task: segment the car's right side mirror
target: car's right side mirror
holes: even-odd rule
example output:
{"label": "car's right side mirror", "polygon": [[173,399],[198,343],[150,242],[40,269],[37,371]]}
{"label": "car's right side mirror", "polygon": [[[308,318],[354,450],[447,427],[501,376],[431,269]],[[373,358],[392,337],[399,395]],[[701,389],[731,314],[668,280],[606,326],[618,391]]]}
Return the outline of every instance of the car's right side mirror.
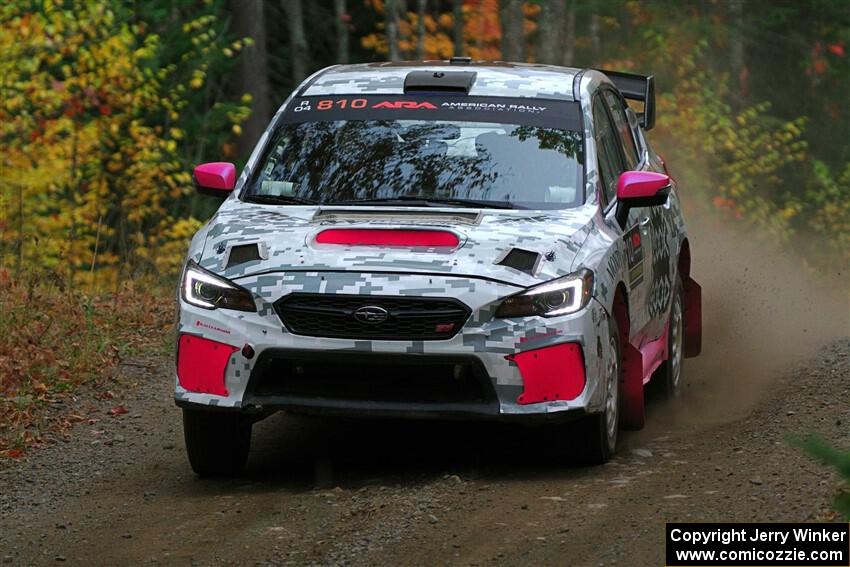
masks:
{"label": "car's right side mirror", "polygon": [[636,207],[647,207],[664,205],[667,201],[671,188],[671,181],[668,175],[649,171],[626,171],[619,176],[617,188],[617,206],[616,217],[621,227],[625,227],[626,222],[630,209]]}

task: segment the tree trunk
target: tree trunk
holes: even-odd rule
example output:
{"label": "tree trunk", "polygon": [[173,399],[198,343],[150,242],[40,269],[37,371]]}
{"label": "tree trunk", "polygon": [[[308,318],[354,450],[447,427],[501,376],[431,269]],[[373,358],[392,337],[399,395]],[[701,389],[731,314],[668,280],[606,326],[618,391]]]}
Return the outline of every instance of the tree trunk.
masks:
{"label": "tree trunk", "polygon": [[576,13],[575,6],[572,0],[569,0],[566,11],[564,36],[563,57],[562,64],[566,66],[575,66],[575,53],[576,31]]}
{"label": "tree trunk", "polygon": [[385,5],[386,26],[388,47],[389,57],[391,61],[396,61],[400,60],[398,46],[398,19],[397,0],[386,0]]}
{"label": "tree trunk", "polygon": [[427,5],[427,0],[418,0],[417,7],[417,40],[416,57],[419,61],[424,59],[425,27],[425,17]]}
{"label": "tree trunk", "polygon": [[270,89],[268,78],[265,24],[262,0],[230,0],[232,33],[238,38],[250,37],[253,41],[253,45],[245,47],[237,63],[234,75],[234,84],[239,93],[251,94],[251,116],[241,125],[242,133],[237,142],[239,155],[245,157],[249,154],[265,129],[271,116]]}
{"label": "tree trunk", "polygon": [[523,4],[522,0],[499,0],[499,14],[502,36],[501,48],[502,54],[502,59],[506,61],[524,61],[524,15],[522,9]]}
{"label": "tree trunk", "polygon": [[600,65],[601,52],[600,31],[600,20],[598,12],[598,7],[595,7],[595,11],[590,15],[590,30],[589,30],[591,38],[591,62],[595,67]]}
{"label": "tree trunk", "polygon": [[347,12],[346,7],[346,0],[334,0],[335,17],[336,17],[335,25],[337,38],[337,62],[343,64],[348,63],[350,58],[349,51],[349,24],[350,16]]}
{"label": "tree trunk", "polygon": [[297,85],[307,76],[310,65],[310,56],[305,33],[304,26],[303,6],[301,0],[283,0],[283,7],[287,16],[292,64],[292,74],[293,86]]}
{"label": "tree trunk", "polygon": [[463,0],[454,0],[453,5],[454,20],[453,25],[454,56],[463,56],[465,51],[464,46],[464,24],[465,24],[463,12]]}
{"label": "tree trunk", "polygon": [[743,0],[729,0],[728,6],[731,23],[730,42],[730,63],[733,75],[738,87],[738,97],[744,97],[747,91],[747,71],[745,61],[745,55],[743,33],[744,24],[743,9]]}
{"label": "tree trunk", "polygon": [[565,0],[542,0],[538,21],[538,42],[537,63],[558,64],[564,58],[561,52],[564,48],[564,37],[566,30],[565,22],[567,11],[567,4]]}

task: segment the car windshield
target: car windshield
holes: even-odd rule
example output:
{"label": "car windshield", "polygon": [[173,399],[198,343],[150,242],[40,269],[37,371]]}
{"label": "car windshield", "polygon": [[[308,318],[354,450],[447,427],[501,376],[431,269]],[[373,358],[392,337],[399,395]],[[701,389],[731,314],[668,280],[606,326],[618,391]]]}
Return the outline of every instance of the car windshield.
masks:
{"label": "car windshield", "polygon": [[347,204],[420,200],[424,202],[454,201],[453,206],[469,200],[468,205],[537,209],[558,209],[582,205],[583,148],[581,135],[575,131],[529,125],[470,121],[398,120],[333,120],[284,123],[276,131],[242,197],[265,202],[301,203],[313,201],[320,204],[343,203]]}

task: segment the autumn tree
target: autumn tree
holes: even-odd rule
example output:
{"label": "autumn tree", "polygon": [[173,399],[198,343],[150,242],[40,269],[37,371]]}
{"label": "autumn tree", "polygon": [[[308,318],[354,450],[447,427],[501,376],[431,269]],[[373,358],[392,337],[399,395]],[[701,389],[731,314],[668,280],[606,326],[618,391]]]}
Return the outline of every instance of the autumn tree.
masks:
{"label": "autumn tree", "polygon": [[[30,2],[21,0],[0,7],[0,91],[0,178],[5,189],[0,200],[0,259],[4,264],[15,254],[18,270],[47,270],[66,279],[105,283],[130,270],[172,270],[179,261],[187,238],[200,224],[174,205],[186,200],[192,188],[188,164],[184,161],[187,133],[180,127],[185,113],[190,113],[193,93],[204,89],[211,72],[212,53],[237,52],[242,44],[220,43],[219,32],[205,13],[185,23],[182,32],[192,37],[189,50],[183,53],[179,63],[156,66],[166,52],[148,24],[136,20],[130,10],[108,8],[82,1],[58,6],[49,1]],[[244,108],[224,106],[228,127],[244,118]],[[187,82],[172,83],[178,72]]]}
{"label": "autumn tree", "polygon": [[251,96],[251,113],[243,125],[238,144],[238,151],[240,156],[248,155],[266,127],[272,113],[269,88],[264,9],[264,2],[257,0],[230,0],[231,26],[234,35],[241,38],[248,38],[248,44],[238,62],[234,78],[234,84],[236,91]]}
{"label": "autumn tree", "polygon": [[453,0],[453,44],[454,48],[453,55],[458,56],[464,56],[464,15],[463,6],[464,2],[461,0]]}
{"label": "autumn tree", "polygon": [[[288,21],[288,28],[290,43],[290,56],[292,64],[292,83],[296,84],[302,81],[307,75],[310,68],[310,55],[304,27],[304,22],[303,5],[301,0],[283,0],[285,13]],[[264,68],[263,72],[268,72]]]}
{"label": "autumn tree", "polygon": [[335,29],[337,42],[336,47],[336,62],[344,64],[349,62],[349,29],[351,17],[346,8],[346,0],[334,0]]}
{"label": "autumn tree", "polygon": [[508,61],[525,61],[525,47],[524,24],[523,4],[522,0],[499,0],[499,16],[501,28],[501,53],[502,59]]}

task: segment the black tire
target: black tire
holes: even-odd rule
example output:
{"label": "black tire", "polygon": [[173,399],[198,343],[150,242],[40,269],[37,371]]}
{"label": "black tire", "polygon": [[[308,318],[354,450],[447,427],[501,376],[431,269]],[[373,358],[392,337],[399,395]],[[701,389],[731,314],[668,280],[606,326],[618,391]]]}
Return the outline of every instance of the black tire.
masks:
{"label": "black tire", "polygon": [[216,476],[231,477],[239,474],[245,467],[250,449],[252,423],[239,413],[198,410],[183,408],[184,437],[188,456],[193,472],[202,477]]}
{"label": "black tire", "polygon": [[656,396],[662,399],[673,399],[680,393],[681,388],[684,351],[684,316],[683,287],[681,279],[677,277],[671,302],[669,325],[667,336],[668,359],[664,361],[655,371],[650,381],[650,386]]}
{"label": "black tire", "polygon": [[[609,316],[609,342],[617,354],[608,362],[604,373],[606,378],[605,408],[602,413],[592,414],[585,417],[573,424],[574,445],[580,462],[587,465],[601,465],[608,461],[615,453],[619,427],[620,407],[620,385],[622,381],[622,373],[620,341],[616,320]],[[613,396],[612,400],[609,395]]]}

